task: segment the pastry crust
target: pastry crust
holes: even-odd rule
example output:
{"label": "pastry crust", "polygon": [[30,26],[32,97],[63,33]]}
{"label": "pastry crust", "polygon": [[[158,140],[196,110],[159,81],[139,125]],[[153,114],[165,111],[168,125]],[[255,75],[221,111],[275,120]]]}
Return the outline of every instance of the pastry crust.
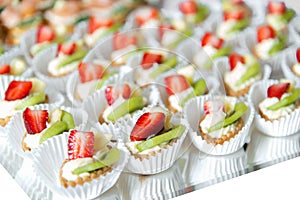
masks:
{"label": "pastry crust", "polygon": [[9,122],[11,118],[11,116],[9,116],[5,118],[0,118],[0,126],[5,127]]}
{"label": "pastry crust", "polygon": [[242,118],[241,118],[236,122],[235,123],[235,130],[233,132],[231,131],[224,135],[220,138],[213,138],[208,134],[204,133],[201,128],[200,123],[204,120],[205,116],[204,114],[201,119],[199,123],[200,136],[204,139],[207,143],[212,144],[215,146],[219,144],[219,145],[223,145],[224,143],[225,142],[230,140],[230,139],[235,137],[240,131],[243,127],[244,126],[244,122]]}
{"label": "pastry crust", "polygon": [[89,175],[84,177],[79,177],[74,181],[69,181],[62,177],[62,169],[65,164],[70,160],[66,159],[63,163],[60,169],[59,174],[61,184],[66,188],[69,187],[74,187],[77,185],[82,185],[86,182],[90,182],[94,179],[96,179],[101,176],[107,176],[105,175],[113,170],[112,166],[107,166],[103,168],[97,170],[89,173]]}
{"label": "pastry crust", "polygon": [[224,81],[224,84],[226,92],[227,95],[236,97],[240,97],[248,93],[252,84],[248,86],[243,89],[236,91],[232,90],[230,86]]}
{"label": "pastry crust", "polygon": [[22,142],[22,148],[24,152],[27,151],[31,151],[31,148],[27,146],[27,145],[24,140],[25,140],[26,137],[28,133],[26,132],[23,137]]}
{"label": "pastry crust", "polygon": [[291,69],[294,74],[298,77],[300,78],[300,74],[296,72],[294,65]]}

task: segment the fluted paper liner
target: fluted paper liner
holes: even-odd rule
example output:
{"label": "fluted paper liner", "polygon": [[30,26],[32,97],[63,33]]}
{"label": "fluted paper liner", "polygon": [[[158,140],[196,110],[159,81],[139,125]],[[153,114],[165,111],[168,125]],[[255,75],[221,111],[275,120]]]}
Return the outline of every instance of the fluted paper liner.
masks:
{"label": "fluted paper liner", "polygon": [[30,52],[30,48],[36,43],[37,32],[37,28],[33,28],[28,31],[21,37],[20,46],[23,52],[28,63],[32,63],[33,58]]}
{"label": "fluted paper liner", "polygon": [[[166,147],[161,149],[159,152],[155,152],[155,155],[149,155],[148,154],[149,158],[141,158],[143,159],[135,158],[128,150],[129,156],[129,161],[125,169],[133,173],[146,175],[155,174],[159,173],[171,167],[174,163],[179,157],[182,144],[185,138],[188,131],[188,128],[185,121],[181,119],[175,118],[171,119],[172,124],[176,125],[181,124],[185,126],[185,130],[183,134],[172,144],[166,145]],[[130,134],[139,117],[153,106],[148,107],[143,109],[134,114],[132,117],[126,117],[120,120],[117,125],[120,129],[122,136],[125,143],[130,141]]]}
{"label": "fluted paper liner", "polygon": [[53,139],[45,141],[38,150],[34,152],[34,164],[33,166],[38,178],[40,178],[45,185],[54,193],[61,195],[65,198],[80,199],[91,199],[95,198],[110,188],[115,184],[119,177],[127,161],[127,155],[122,149],[122,147],[118,147],[121,152],[121,156],[119,161],[113,165],[113,170],[105,175],[106,176],[101,175],[98,179],[94,179],[90,182],[86,182],[82,185],[77,185],[74,187],[70,187],[66,188],[61,185],[59,177],[59,171],[62,164],[67,157],[67,143],[68,135],[64,134],[53,138]]}
{"label": "fluted paper liner", "polygon": [[292,66],[297,63],[298,63],[296,56],[296,52],[298,48],[297,46],[294,46],[288,49],[283,57],[281,64],[281,68],[285,77],[289,79],[294,80],[296,83],[296,87],[300,87],[300,77],[295,74],[292,70]]}
{"label": "fluted paper liner", "polygon": [[251,126],[254,116],[254,110],[253,106],[249,103],[245,102],[248,107],[248,109],[242,117],[244,124],[243,128],[239,132],[235,137],[230,139],[229,141],[225,141],[222,145],[218,144],[216,145],[210,144],[199,135],[199,126],[200,118],[204,115],[203,106],[205,101],[214,98],[214,96],[204,96],[202,97],[198,97],[191,100],[185,105],[184,110],[184,118],[186,119],[189,126],[189,135],[195,147],[201,151],[208,154],[213,155],[224,155],[232,153],[237,151],[242,148],[244,144],[249,142],[250,138],[251,130]]}
{"label": "fluted paper liner", "polygon": [[256,128],[260,131],[270,136],[278,137],[290,135],[295,133],[300,130],[300,109],[298,108],[296,109],[290,114],[277,120],[272,121],[268,121],[263,118],[259,113],[259,108],[258,110],[259,103],[263,101],[267,96],[267,91],[269,86],[279,83],[279,81],[277,80],[264,80],[254,84],[250,91],[249,99],[253,103],[255,110],[256,111],[254,120]]}

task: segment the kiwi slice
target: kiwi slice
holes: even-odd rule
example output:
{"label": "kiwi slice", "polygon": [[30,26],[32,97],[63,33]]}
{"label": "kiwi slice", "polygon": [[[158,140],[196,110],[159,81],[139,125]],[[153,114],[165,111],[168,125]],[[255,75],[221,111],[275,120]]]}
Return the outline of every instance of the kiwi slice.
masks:
{"label": "kiwi slice", "polygon": [[189,37],[194,33],[189,29],[186,29],[188,30],[184,30],[183,33],[182,31],[180,37],[178,39],[166,46],[168,49],[174,49],[180,42]]}
{"label": "kiwi slice", "polygon": [[4,53],[4,49],[1,42],[0,43],[0,55]]}
{"label": "kiwi slice", "polygon": [[45,93],[37,93],[23,100],[19,103],[18,104],[15,108],[15,110],[21,110],[27,107],[42,103],[44,103],[46,99],[46,97]]}
{"label": "kiwi slice", "polygon": [[229,54],[232,49],[231,47],[227,46],[225,47],[224,47],[218,50],[211,58],[213,60],[222,56],[225,56]]}
{"label": "kiwi slice", "polygon": [[193,92],[189,94],[188,95],[181,103],[182,106],[184,106],[187,101],[192,98],[200,95],[204,94],[206,90],[206,83],[204,79],[199,79],[199,80],[195,82],[192,86],[193,88]]}
{"label": "kiwi slice", "polygon": [[255,64],[251,66],[247,69],[246,73],[242,75],[242,76],[239,80],[238,82],[237,80],[236,86],[240,86],[241,85],[245,82],[251,78],[255,76],[259,73],[260,69],[260,65],[259,63],[255,63]]}
{"label": "kiwi slice", "polygon": [[186,128],[182,125],[178,125],[169,131],[162,134],[149,139],[143,142],[137,144],[136,147],[137,148],[139,152],[141,152],[148,149],[152,148],[165,142],[167,142],[173,139],[181,136],[184,132]]}
{"label": "kiwi slice", "polygon": [[294,89],[291,94],[291,95],[284,98],[278,102],[272,105],[267,108],[269,110],[275,111],[281,108],[289,105],[295,102],[299,98],[300,94],[300,89]]}
{"label": "kiwi slice", "polygon": [[46,87],[45,81],[44,83],[42,80],[41,80],[37,78],[30,78],[30,80],[32,83],[32,87],[30,91],[31,94],[38,93],[43,93]]}
{"label": "kiwi slice", "polygon": [[238,21],[231,29],[229,32],[235,32],[241,30],[242,30],[247,27],[250,23],[249,19],[245,19]]}
{"label": "kiwi slice", "polygon": [[48,120],[50,125],[51,124],[52,124],[56,122],[57,121],[61,121],[63,113],[63,111],[61,109],[57,108],[53,109],[50,111],[50,116]]}
{"label": "kiwi slice", "polygon": [[61,121],[56,121],[55,123],[51,125],[51,126],[41,133],[43,135],[41,135],[39,143],[41,144],[41,143],[54,136],[58,135],[62,133],[66,130],[67,130],[67,124],[65,122]]}
{"label": "kiwi slice", "polygon": [[42,15],[40,14],[38,15],[37,15],[31,18],[25,19],[27,20],[22,21],[15,25],[17,27],[24,27],[33,25],[34,23],[38,23],[42,21]]}
{"label": "kiwi slice", "polygon": [[113,123],[117,120],[123,116],[127,114],[135,111],[139,109],[143,108],[144,104],[143,98],[142,96],[138,96],[136,97],[132,97],[125,101],[120,105],[113,111],[109,114],[107,118],[108,120],[113,122]]}
{"label": "kiwi slice", "polygon": [[73,129],[75,128],[75,124],[74,119],[71,113],[70,113],[66,111],[62,110],[62,116],[61,121],[65,122],[67,125],[67,130]]}
{"label": "kiwi slice", "polygon": [[288,22],[296,15],[295,11],[291,9],[287,9],[284,14],[283,17],[285,21],[286,19],[286,22]]}
{"label": "kiwi slice", "polygon": [[80,50],[76,52],[70,56],[61,61],[57,66],[57,69],[61,68],[73,62],[78,61],[84,58],[87,53],[87,51],[85,50]]}
{"label": "kiwi slice", "polygon": [[194,18],[194,23],[199,23],[203,21],[208,15],[210,11],[209,10],[206,6],[199,6],[196,14]]}
{"label": "kiwi slice", "polygon": [[103,77],[100,81],[99,79],[95,87],[94,91],[99,90],[104,84],[108,79],[109,78],[117,73],[115,72],[111,72],[113,73],[110,73],[104,76]]}
{"label": "kiwi slice", "polygon": [[271,55],[272,55],[280,51],[284,48],[287,41],[287,37],[285,36],[280,36],[278,39],[280,40],[272,46],[268,53]]}
{"label": "kiwi slice", "polygon": [[103,168],[107,166],[110,166],[119,161],[121,153],[120,152],[117,148],[112,148],[105,154],[103,159],[97,162],[95,162],[79,167],[72,171],[72,174],[77,175],[78,175],[85,172],[92,172],[99,169]]}
{"label": "kiwi slice", "polygon": [[39,52],[48,47],[53,44],[46,42],[48,43],[42,43],[34,45],[30,50],[31,55],[34,56],[38,54]]}
{"label": "kiwi slice", "polygon": [[153,79],[157,77],[159,75],[166,71],[167,71],[175,66],[176,66],[177,62],[178,62],[176,56],[175,56],[173,57],[172,57],[165,62],[159,65],[154,69],[150,75],[151,78]]}
{"label": "kiwi slice", "polygon": [[209,128],[208,133],[214,132],[215,131],[232,124],[238,120],[247,110],[249,108],[242,102],[240,102],[235,105],[235,106],[233,114],[232,114],[211,127]]}

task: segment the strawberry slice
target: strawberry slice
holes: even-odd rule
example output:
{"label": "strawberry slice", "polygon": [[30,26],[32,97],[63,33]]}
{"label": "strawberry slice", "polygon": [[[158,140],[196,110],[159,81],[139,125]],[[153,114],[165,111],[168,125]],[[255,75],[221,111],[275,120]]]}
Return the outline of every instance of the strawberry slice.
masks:
{"label": "strawberry slice", "polygon": [[296,52],[296,57],[298,62],[300,63],[300,48],[298,48]]}
{"label": "strawberry slice", "polygon": [[168,24],[160,24],[158,28],[159,40],[161,41],[165,32],[169,30],[175,30],[175,29],[172,25]]}
{"label": "strawberry slice", "polygon": [[5,100],[9,101],[21,99],[25,98],[29,93],[32,87],[32,82],[30,81],[19,81],[13,80],[9,85],[5,93]]}
{"label": "strawberry slice", "polygon": [[157,134],[164,128],[165,118],[165,114],[161,112],[152,112],[154,113],[146,112],[148,113],[144,113],[137,121],[131,133],[130,138],[131,141],[137,141],[146,140],[148,137],[153,136]]}
{"label": "strawberry slice", "polygon": [[10,72],[10,65],[3,65],[1,66],[0,67],[0,74],[3,74],[1,75],[5,74],[9,74]]}
{"label": "strawberry slice", "polygon": [[42,26],[44,25],[40,26],[39,26],[37,30],[37,37],[36,42],[39,43],[45,42],[49,42],[53,40],[54,40],[55,36],[55,33],[50,27],[46,26]]}
{"label": "strawberry slice", "polygon": [[131,45],[136,45],[137,43],[137,38],[133,35],[127,35],[123,33],[116,32],[115,34],[114,32],[113,40],[113,44],[114,50],[118,50],[123,49]]}
{"label": "strawberry slice", "polygon": [[49,115],[47,110],[31,110],[30,108],[26,108],[24,112],[23,111],[23,116],[24,124],[28,134],[36,134],[41,132],[46,128],[46,124],[48,120]]}
{"label": "strawberry slice", "polygon": [[279,2],[271,1],[268,3],[267,10],[269,14],[276,14],[283,15],[285,13],[286,7],[284,2]]}
{"label": "strawberry slice", "polygon": [[197,12],[197,3],[194,1],[189,0],[187,1],[181,2],[179,5],[179,9],[182,13],[186,15],[191,14],[196,14]]}
{"label": "strawberry slice", "polygon": [[237,5],[243,5],[244,4],[244,0],[230,0],[231,3]]}
{"label": "strawberry slice", "polygon": [[135,16],[135,20],[138,26],[141,26],[148,21],[152,19],[157,19],[159,16],[159,12],[156,8],[150,7],[146,7],[148,8],[142,8],[139,10],[138,11]]}
{"label": "strawberry slice", "polygon": [[204,103],[204,112],[205,114],[209,114],[213,112],[218,112],[216,111],[223,110],[224,108],[224,102],[220,100],[216,99],[212,100],[206,100]]}
{"label": "strawberry slice", "polygon": [[275,38],[276,37],[276,33],[274,29],[270,26],[268,25],[265,25],[258,27],[257,32],[257,39],[259,43],[264,40],[267,39],[271,38]]}
{"label": "strawberry slice", "polygon": [[94,146],[94,133],[92,132],[87,132],[76,130],[71,130],[70,133],[68,140],[68,156],[69,160],[72,160],[80,158],[86,158],[91,157],[93,156]]}
{"label": "strawberry slice", "polygon": [[131,89],[129,85],[126,83],[121,85],[115,86],[107,86],[107,88],[105,90],[105,96],[107,101],[109,105],[112,105],[115,101],[115,100],[119,98],[120,94],[121,94],[124,99],[129,99],[131,93]]}
{"label": "strawberry slice", "polygon": [[160,54],[156,54],[147,52],[145,53],[144,53],[141,65],[143,69],[148,69],[152,67],[154,63],[158,63],[158,64],[162,63],[163,59],[163,56]]}
{"label": "strawberry slice", "polygon": [[90,81],[100,79],[102,78],[105,70],[103,66],[94,64],[92,63],[86,63],[80,62],[78,68],[78,70],[80,78],[81,83],[89,82]]}
{"label": "strawberry slice", "polygon": [[245,58],[242,56],[236,53],[232,53],[229,55],[229,59],[230,69],[231,71],[235,68],[238,62],[240,62],[244,64],[245,64]]}
{"label": "strawberry slice", "polygon": [[236,21],[243,19],[244,17],[244,11],[241,9],[235,9],[233,10],[225,11],[223,16],[225,21],[232,20],[238,20]]}
{"label": "strawberry slice", "polygon": [[165,78],[166,90],[169,96],[173,95],[177,93],[179,93],[189,88],[191,86],[188,83],[188,82],[184,76],[182,75],[173,75]]}
{"label": "strawberry slice", "polygon": [[75,52],[76,48],[76,44],[75,42],[71,42],[69,43],[62,43],[58,44],[57,55],[60,55],[58,54],[63,53],[65,55],[71,55]]}
{"label": "strawberry slice", "polygon": [[106,18],[102,19],[98,19],[96,16],[92,16],[89,18],[88,27],[88,34],[90,34],[94,33],[97,29],[101,28],[108,27],[112,26],[114,22],[112,19],[107,19],[109,18],[105,19]]}
{"label": "strawberry slice", "polygon": [[216,48],[218,49],[221,48],[224,42],[223,39],[219,38],[211,32],[208,32],[203,36],[202,41],[202,47],[207,45],[211,45]]}
{"label": "strawberry slice", "polygon": [[278,83],[280,84],[276,84],[272,85],[268,88],[267,93],[268,98],[277,97],[279,100],[283,94],[289,89],[290,85],[290,83]]}

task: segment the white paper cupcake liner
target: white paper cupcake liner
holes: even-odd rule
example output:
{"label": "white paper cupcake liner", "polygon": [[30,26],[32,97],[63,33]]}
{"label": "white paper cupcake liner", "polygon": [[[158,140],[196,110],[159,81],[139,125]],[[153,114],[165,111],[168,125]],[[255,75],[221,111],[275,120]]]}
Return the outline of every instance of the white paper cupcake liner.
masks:
{"label": "white paper cupcake liner", "polygon": [[[5,53],[1,55],[0,56],[0,65],[10,64],[10,63],[14,58],[18,58],[19,57],[24,56],[24,54],[21,49],[20,47],[15,47]],[[19,76],[25,77],[29,77],[33,76],[33,72],[29,64],[27,63],[26,63],[27,65],[26,70]]]}
{"label": "white paper cupcake liner", "polygon": [[237,151],[242,148],[244,144],[249,142],[250,138],[251,130],[251,126],[254,116],[254,110],[253,106],[249,103],[245,102],[248,107],[248,109],[243,116],[244,126],[235,137],[230,139],[229,141],[225,141],[222,145],[218,144],[215,146],[212,144],[207,143],[207,141],[202,139],[198,132],[199,132],[199,125],[200,119],[203,114],[203,107],[205,100],[211,99],[215,97],[213,96],[204,96],[200,97],[197,97],[191,100],[185,105],[183,114],[185,119],[186,119],[189,126],[189,135],[195,147],[201,151],[208,154],[213,155],[224,155],[232,153]]}
{"label": "white paper cupcake liner", "polygon": [[[224,57],[215,62],[213,66],[213,70],[217,76],[219,80],[224,89],[224,76],[227,71],[230,71],[229,60],[228,62],[228,57]],[[262,80],[266,80],[270,77],[272,70],[269,64],[261,64],[261,68]],[[245,102],[248,98],[249,92],[248,93],[244,95],[239,97],[241,100],[245,100]],[[242,52],[240,51],[235,51],[238,52]]]}
{"label": "white paper cupcake liner", "polygon": [[[24,152],[22,148],[22,142],[25,132],[26,134],[26,129],[24,123],[23,116],[23,112],[17,112],[11,120],[7,126],[7,129],[9,133],[7,136],[8,141],[8,145],[14,150],[12,151],[22,157],[31,157],[34,152],[36,148],[32,149],[29,153],[29,151]],[[59,107],[54,105],[42,104],[44,105],[38,105],[30,107],[31,109],[36,110],[47,110],[49,113],[52,109],[57,108],[59,108],[68,112],[71,113],[74,119],[75,125],[75,129],[83,130],[85,127],[87,123],[88,119],[88,115],[84,110],[80,109],[76,109],[68,107],[63,106]]]}
{"label": "white paper cupcake liner", "polygon": [[[105,97],[105,89],[100,89],[88,97],[82,104],[83,109],[88,113],[89,113],[89,120],[92,122],[98,122],[99,120],[100,115],[103,111],[108,105],[108,104]],[[150,87],[143,90],[143,97],[145,97],[146,98],[149,105],[158,105],[159,103],[159,94],[158,90],[154,87]],[[120,118],[123,118],[127,116],[130,116],[130,114],[126,114],[126,115]],[[121,78],[121,83],[123,82]]]}
{"label": "white paper cupcake liner", "polygon": [[291,21],[289,25],[289,28],[294,35],[295,43],[300,44],[300,29],[299,24],[300,16],[298,15],[294,17]]}
{"label": "white paper cupcake liner", "polygon": [[[179,157],[182,144],[185,138],[188,131],[188,128],[185,121],[177,118],[172,119],[174,125],[181,124],[185,126],[186,128],[183,134],[177,140],[173,145],[166,148],[162,148],[160,152],[156,152],[155,156],[149,156],[149,160],[145,158],[141,160],[137,158],[130,154],[129,150],[127,150],[129,156],[129,160],[127,164],[126,169],[130,172],[137,174],[141,174],[145,175],[156,174],[166,170],[171,167],[174,163]],[[123,140],[125,143],[129,140],[130,134],[136,122],[141,115],[146,112],[147,108],[148,109],[152,107],[150,105],[149,107],[137,112],[131,117],[124,118],[118,121],[118,126],[120,129],[120,133],[122,134]]]}
{"label": "white paper cupcake liner", "polygon": [[293,80],[296,82],[295,86],[298,87],[300,87],[300,77],[295,74],[294,73],[291,68],[294,64],[298,63],[296,56],[296,52],[298,48],[298,46],[293,46],[288,49],[283,57],[281,64],[281,68],[285,77],[289,79]]}
{"label": "white paper cupcake liner", "polygon": [[[11,81],[16,80],[27,80],[27,79],[23,77],[7,76],[0,76],[0,99],[3,100],[5,96],[5,92],[7,88]],[[48,97],[48,104],[52,104],[58,106],[59,106],[64,103],[64,96],[60,93],[47,88],[44,90]],[[0,135],[3,134],[7,134],[7,130],[4,129],[7,127],[4,127],[0,126]]]}
{"label": "white paper cupcake liner", "polygon": [[31,64],[33,59],[32,55],[30,53],[30,48],[36,43],[37,29],[38,28],[34,28],[29,30],[21,37],[20,46],[28,63]]}
{"label": "white paper cupcake liner", "polygon": [[32,62],[32,67],[36,76],[42,80],[50,87],[60,92],[65,93],[66,91],[66,84],[72,73],[72,72],[64,76],[58,77],[54,77],[50,76],[47,69],[48,69],[48,65],[52,59],[53,60],[55,58],[57,50],[57,44],[54,44],[49,47],[48,47],[43,50],[37,55],[35,57]]}
{"label": "white paper cupcake liner", "polygon": [[284,137],[273,137],[267,136],[261,133],[257,130],[254,130],[251,139],[251,143],[247,146],[247,150],[248,160],[249,165],[254,166],[272,161],[279,162],[298,156],[299,152],[300,136],[299,132],[296,134]]}
{"label": "white paper cupcake liner", "polygon": [[146,199],[161,199],[170,198],[174,197],[176,193],[183,189],[184,184],[180,169],[177,164],[167,170],[156,175],[146,176],[142,176],[134,174],[128,173],[122,173],[118,182],[117,185],[119,189],[123,195],[124,199],[141,199],[139,200]]}
{"label": "white paper cupcake liner", "polygon": [[80,199],[90,199],[95,198],[107,190],[115,184],[119,177],[126,163],[127,159],[127,155],[121,148],[121,156],[119,162],[115,164],[112,171],[108,173],[104,176],[100,176],[98,179],[94,179],[90,182],[86,182],[81,186],[77,184],[74,188],[72,187],[64,188],[61,184],[59,178],[59,171],[61,166],[63,162],[67,156],[67,135],[60,135],[50,140],[48,140],[42,144],[41,148],[34,152],[34,164],[33,166],[38,178],[40,178],[42,181],[52,192],[62,196],[65,198]]}
{"label": "white paper cupcake liner", "polygon": [[264,80],[254,84],[250,91],[249,99],[253,104],[256,111],[254,119],[255,125],[258,130],[267,135],[277,137],[285,136],[293,134],[299,131],[300,129],[300,108],[296,109],[290,114],[277,120],[272,121],[266,121],[259,113],[259,108],[258,110],[259,103],[263,101],[267,96],[267,91],[268,87],[279,82],[278,80]]}
{"label": "white paper cupcake liner", "polygon": [[184,168],[182,173],[185,181],[186,186],[196,185],[201,184],[212,184],[218,182],[227,180],[241,175],[246,173],[247,165],[247,156],[243,148],[234,153],[228,155],[222,156],[216,156],[210,155],[200,152],[195,148],[190,148],[189,159],[186,164]]}

